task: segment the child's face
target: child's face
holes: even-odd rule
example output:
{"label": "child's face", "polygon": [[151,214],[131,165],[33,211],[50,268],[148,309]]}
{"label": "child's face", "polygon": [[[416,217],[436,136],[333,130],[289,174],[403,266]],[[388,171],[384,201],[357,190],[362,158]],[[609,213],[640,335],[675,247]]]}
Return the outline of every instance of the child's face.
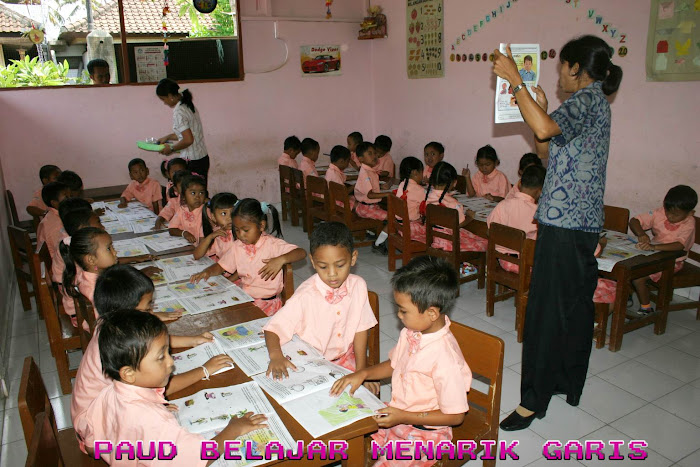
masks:
{"label": "child's face", "polygon": [[224,209],[215,209],[213,213],[214,217],[214,220],[218,226],[224,230],[228,231],[232,231],[232,216],[233,208],[226,208]]}
{"label": "child's face", "polygon": [[141,298],[135,309],[140,311],[147,312],[152,312],[154,304],[153,292],[146,292]]}
{"label": "child's face", "polygon": [[523,68],[527,71],[531,71],[532,67],[532,61],[530,60],[525,60],[523,63]]}
{"label": "child's face", "polygon": [[90,218],[90,220],[88,226],[97,228],[101,230],[105,230],[105,229],[98,215],[93,213],[93,214]]}
{"label": "child's face", "polygon": [[311,151],[303,155],[312,161],[316,162],[317,161],[320,154],[320,147]]}
{"label": "child's face", "polygon": [[184,193],[185,200],[186,204],[191,211],[196,209],[200,207],[204,204],[206,197],[206,188],[199,184],[192,184],[187,187]]}
{"label": "child's face", "polygon": [[347,140],[347,147],[351,152],[355,152],[357,147],[357,143],[351,138],[348,136],[346,142]]}
{"label": "child's face", "polygon": [[233,218],[233,225],[236,238],[245,244],[255,244],[266,229],[266,220],[262,220],[259,224],[249,219],[239,215]]}
{"label": "child's face", "polygon": [[668,209],[664,208],[665,214],[667,218],[670,223],[675,224],[679,223],[685,220],[688,216],[694,215],[694,211],[684,211],[678,208],[674,208]]}
{"label": "child's face", "polygon": [[348,168],[350,163],[350,159],[349,158],[347,159],[343,159],[337,160],[334,164],[339,170],[343,171]]}
{"label": "child's face", "polygon": [[65,199],[71,197],[71,192],[68,188],[59,192],[56,200],[52,200],[51,203],[51,207],[57,209],[61,202]]}
{"label": "child's face", "polygon": [[373,167],[377,165],[378,159],[377,155],[373,147],[369,147],[360,159],[361,162],[370,167]]}
{"label": "child's face", "polygon": [[48,183],[55,182],[59,176],[60,176],[61,172],[60,170],[56,170],[50,174],[48,178],[44,178],[42,179],[42,183],[43,185],[47,185]]}
{"label": "child's face", "polygon": [[101,271],[112,266],[117,263],[117,253],[113,246],[111,236],[105,233],[96,237],[97,247],[95,253],[88,255],[87,260],[89,265],[98,271]]}
{"label": "child's face", "polygon": [[186,166],[185,166],[181,164],[173,164],[168,171],[168,177],[171,181],[173,176],[177,171],[181,171],[186,170]]}
{"label": "child's face", "polygon": [[383,149],[375,148],[375,152],[377,156],[378,159],[385,156],[387,152],[382,150]]}
{"label": "child's face", "polygon": [[431,329],[436,321],[440,314],[432,307],[428,308],[425,312],[421,313],[416,305],[412,302],[410,294],[398,292],[394,291],[394,299],[398,309],[398,317],[406,328],[419,332],[424,332]]}
{"label": "child's face", "polygon": [[355,251],[351,254],[347,248],[337,245],[325,245],[316,249],[311,258],[312,265],[323,282],[328,286],[332,288],[339,288],[345,281],[350,273],[351,267],[355,265],[359,253]]}
{"label": "child's face", "polygon": [[142,164],[136,164],[129,169],[130,178],[139,183],[143,183],[149,175],[149,169]]}
{"label": "child's face", "polygon": [[491,174],[496,168],[497,164],[489,159],[485,158],[481,158],[476,160],[477,167],[482,174],[487,175]]}
{"label": "child's face", "polygon": [[169,351],[169,337],[167,331],[152,340],[148,348],[148,351],[139,364],[137,368],[124,367],[120,372],[121,373],[125,370],[131,374],[126,382],[140,387],[151,388],[157,388],[166,387],[175,368],[174,363]]}
{"label": "child's face", "polygon": [[431,146],[424,149],[424,160],[427,166],[432,168],[439,162],[443,160],[444,156],[444,153],[440,153],[434,148]]}

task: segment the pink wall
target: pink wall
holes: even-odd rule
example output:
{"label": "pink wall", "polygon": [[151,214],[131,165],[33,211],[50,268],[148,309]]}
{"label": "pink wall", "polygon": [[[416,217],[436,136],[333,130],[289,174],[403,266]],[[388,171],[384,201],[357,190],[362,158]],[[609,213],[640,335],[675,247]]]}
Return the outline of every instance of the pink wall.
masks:
{"label": "pink wall", "polygon": [[[613,62],[622,66],[625,76],[612,105],[612,134],[606,195],[606,203],[628,207],[634,213],[659,206],[667,189],[677,184],[688,184],[699,190],[698,146],[700,137],[697,127],[698,92],[700,88],[697,82],[667,83],[646,82],[644,65],[650,6],[650,0],[581,0],[577,9],[563,0],[520,0],[507,11],[457,47],[460,53],[492,52],[501,42],[538,43],[544,48],[560,50],[566,41],[576,35],[596,33],[600,31],[586,17],[588,8],[594,9],[627,33],[629,54],[623,59],[615,55]],[[523,124],[493,124],[495,78],[490,63],[450,63],[447,50],[445,77],[440,79],[408,80],[406,75],[405,40],[405,2],[380,1],[389,19],[389,39],[373,41],[372,59],[376,99],[375,114],[378,132],[383,132],[393,137],[395,148],[391,153],[398,156],[422,155],[423,145],[432,140],[441,141],[446,147],[446,160],[461,168],[468,162],[473,169],[473,161],[477,148],[488,143],[495,147],[502,161],[501,168],[512,181],[517,179],[517,163],[522,154],[532,149],[532,132]],[[448,47],[469,26],[506,0],[445,0],[445,33]],[[543,63],[540,83],[548,95],[551,111],[560,105],[556,90],[558,60],[548,60]]]}

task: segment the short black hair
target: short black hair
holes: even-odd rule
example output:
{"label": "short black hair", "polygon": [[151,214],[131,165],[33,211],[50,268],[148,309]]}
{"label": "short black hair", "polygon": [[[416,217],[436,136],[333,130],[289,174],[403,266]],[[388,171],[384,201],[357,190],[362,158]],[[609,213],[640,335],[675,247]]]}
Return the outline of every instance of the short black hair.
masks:
{"label": "short black hair", "polygon": [[498,164],[499,160],[496,151],[492,146],[488,144],[478,149],[476,157],[476,162],[480,159],[486,159]]}
{"label": "short black hair", "polygon": [[311,138],[304,138],[304,139],[301,143],[301,153],[303,154],[307,154],[314,150],[319,149],[320,149],[320,147],[319,143],[315,140]]}
{"label": "short black hair", "polygon": [[686,185],[679,185],[670,189],[667,193],[664,199],[664,208],[668,210],[674,209],[678,209],[686,213],[692,211],[696,206],[698,202],[698,196],[694,189]]}
{"label": "short black hair", "polygon": [[294,151],[301,150],[301,142],[297,136],[288,136],[284,141],[284,149],[285,151],[289,149],[296,150]]}
{"label": "short black hair", "polygon": [[59,181],[55,181],[44,185],[41,192],[42,200],[47,207],[51,207],[51,201],[57,201],[60,193],[70,189],[67,185]]}
{"label": "short black hair", "polygon": [[128,166],[128,170],[130,171],[133,166],[138,165],[142,165],[147,170],[147,166],[144,160],[140,158],[134,158],[129,161]]}
{"label": "short black hair", "polygon": [[313,255],[317,249],[323,246],[338,246],[346,248],[352,254],[354,250],[354,242],[351,230],[345,224],[338,222],[323,222],[313,230],[310,240],[310,253]]}
{"label": "short black hair", "polygon": [[352,154],[350,152],[345,146],[337,145],[332,148],[330,155],[330,159],[331,163],[338,162],[336,161],[350,159]]}
{"label": "short black hair", "polygon": [[90,60],[87,65],[87,69],[89,74],[91,75],[94,73],[94,69],[97,68],[109,68],[109,64],[106,60],[99,58],[95,58],[97,59]]}
{"label": "short black hair", "polygon": [[96,283],[94,293],[94,300],[97,313],[101,316],[105,316],[125,308],[132,309],[136,307],[145,294],[154,292],[154,285],[152,280],[141,271],[129,265],[116,264],[106,269],[99,276]]}
{"label": "short black hair", "polygon": [[76,173],[69,170],[67,170],[62,172],[57,181],[61,182],[68,186],[71,191],[77,191],[83,189],[83,182],[80,176]]}
{"label": "short black hair", "polygon": [[47,179],[54,173],[61,170],[58,166],[54,165],[45,165],[40,168],[39,174],[41,182],[45,179]]}
{"label": "short black hair", "polygon": [[356,149],[356,154],[358,158],[364,156],[364,155],[369,149],[374,147],[375,146],[371,143],[367,142],[363,142],[359,144],[358,145]]}
{"label": "short black hair", "polygon": [[434,142],[430,142],[423,148],[425,149],[432,148],[436,150],[439,154],[444,154],[445,149],[443,145],[439,142],[433,141]]}
{"label": "short black hair", "polygon": [[65,225],[65,218],[75,211],[81,211],[86,210],[92,212],[93,210],[91,205],[86,199],[74,197],[70,197],[65,199],[60,203],[58,208],[59,216]]}
{"label": "short black hair", "polygon": [[374,146],[378,149],[384,152],[389,152],[393,144],[391,138],[385,135],[380,135],[375,138]]}
{"label": "short black hair", "polygon": [[90,226],[90,220],[98,214],[91,210],[80,209],[71,211],[61,217],[64,229],[69,236],[73,236],[80,229]]}
{"label": "short black hair", "polygon": [[519,162],[519,171],[524,171],[526,167],[532,165],[536,165],[541,167],[543,166],[542,162],[540,158],[537,154],[533,153],[525,153],[521,158]]}
{"label": "short black hair", "polygon": [[152,341],[163,334],[168,334],[167,328],[163,322],[153,314],[131,309],[124,309],[106,315],[100,318],[98,343],[100,352],[100,357],[104,374],[116,381],[121,381],[119,370],[125,366],[138,369],[142,360],[147,354]]}
{"label": "short black hair", "polygon": [[524,188],[542,188],[543,186],[546,174],[546,169],[543,167],[534,165],[530,165],[523,172],[521,179],[521,186]]}
{"label": "short black hair", "polygon": [[359,144],[363,142],[363,135],[359,132],[356,131],[351,133],[348,136],[355,144]]}
{"label": "short black hair", "polygon": [[430,307],[437,307],[441,313],[448,313],[454,305],[459,291],[459,274],[453,265],[443,258],[428,256],[421,256],[411,260],[409,263],[397,270],[391,280],[394,291],[410,295],[412,303],[423,313]]}
{"label": "short black hair", "polygon": [[523,58],[523,62],[528,61],[533,62],[533,59],[531,55],[527,55]]}

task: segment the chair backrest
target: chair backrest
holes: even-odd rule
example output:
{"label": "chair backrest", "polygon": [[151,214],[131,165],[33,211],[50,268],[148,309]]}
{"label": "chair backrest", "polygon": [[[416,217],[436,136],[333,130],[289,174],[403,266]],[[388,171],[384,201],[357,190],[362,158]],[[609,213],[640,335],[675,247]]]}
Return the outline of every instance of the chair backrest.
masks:
{"label": "chair backrest", "polygon": [[[85,354],[88,345],[94,333],[96,323],[95,312],[90,300],[81,294],[80,296],[74,299],[78,329],[80,335],[81,347]],[[87,323],[88,330],[85,329],[85,325],[82,323]]]}
{"label": "chair backrest", "polygon": [[520,260],[520,264],[521,270],[526,274],[525,278],[525,282],[526,286],[524,292],[525,294],[529,294],[529,286],[532,269],[534,262],[534,255],[535,251],[536,241],[532,239],[525,239]]}
{"label": "chair backrest", "polygon": [[65,464],[60,449],[57,430],[52,425],[50,419],[46,413],[42,412],[37,415],[35,422],[35,428],[31,435],[31,441],[28,442],[28,453],[25,467],[63,467]]}
{"label": "chair backrest", "polygon": [[294,292],[294,288],[293,269],[291,264],[288,263],[284,265],[282,272],[283,276],[283,289],[281,294],[281,298],[282,304],[285,304],[288,299],[291,298]]}
{"label": "chair backrest", "polygon": [[280,165],[279,168],[280,181],[280,185],[281,193],[283,197],[287,194],[291,194],[292,192],[293,181],[292,168],[284,165]]}
{"label": "chair backrest", "polygon": [[52,344],[63,338],[62,329],[58,314],[58,295],[53,284],[51,277],[51,268],[52,264],[50,255],[46,244],[42,244],[40,250],[32,256],[34,279],[33,281],[37,287],[36,293],[37,301],[40,311],[44,319],[49,339]]}
{"label": "chair backrest", "polygon": [[[443,257],[449,259],[458,270],[460,266],[459,254],[460,250],[460,239],[458,215],[456,209],[433,204],[426,205],[426,242],[428,255]],[[442,249],[433,248],[432,244],[435,237],[444,239],[452,243],[452,251],[446,251]]]}
{"label": "chair backrest", "polygon": [[327,204],[328,198],[328,185],[325,179],[318,177],[309,175],[306,180],[306,189],[307,195],[306,200],[307,206],[307,210],[316,209],[320,209],[328,213],[328,208]]}
{"label": "chair backrest", "polygon": [[350,207],[349,197],[345,186],[335,182],[328,182],[329,200],[330,220],[344,223],[350,227],[351,217],[352,213]]}
{"label": "chair backrest", "polygon": [[387,232],[389,236],[401,236],[401,241],[405,241],[409,242],[411,238],[410,231],[410,223],[407,205],[407,201],[392,194],[387,198],[388,209],[387,222]]}
{"label": "chair backrest", "polygon": [[[525,241],[525,233],[521,230],[510,227],[494,222],[489,226],[488,247],[489,266],[494,267],[499,259],[503,261],[515,264],[519,266],[521,262],[522,251]],[[517,252],[517,257],[507,254],[499,252],[496,248],[497,246],[504,247]]]}
{"label": "chair backrest", "polygon": [[11,214],[12,221],[12,225],[17,225],[20,223],[14,197],[10,190],[6,190],[6,194],[8,206]]}
{"label": "chair backrest", "polygon": [[46,413],[51,423],[56,426],[53,410],[39,369],[32,357],[30,356],[25,358],[20,384],[18,399],[18,409],[24,433],[26,443],[29,448],[35,426],[35,419],[39,413]]}
{"label": "chair backrest", "polygon": [[483,381],[488,379],[488,392],[484,393],[473,386],[468,394],[470,413],[475,410],[486,412],[486,421],[492,428],[498,426],[499,421],[502,380],[505,344],[502,339],[484,332],[453,321],[450,328],[458,343],[465,359],[471,370],[474,377]]}
{"label": "chair backrest", "polygon": [[377,325],[370,329],[368,333],[368,356],[367,365],[368,367],[380,363],[380,348],[379,309],[379,300],[378,295],[374,292],[368,290],[368,297],[371,308],[377,321]]}
{"label": "chair backrest", "polygon": [[627,233],[630,213],[628,209],[614,206],[610,206],[604,205],[604,223],[603,228],[607,230],[618,231],[616,232]]}
{"label": "chair backrest", "polygon": [[306,195],[305,182],[304,174],[300,169],[290,168],[292,176],[293,183],[291,192],[293,197],[300,200],[304,200]]}
{"label": "chair backrest", "polygon": [[32,244],[28,231],[13,225],[8,225],[8,234],[15,270],[22,270],[23,264],[28,263],[30,266],[30,273],[31,271],[31,256],[33,253],[34,246]]}
{"label": "chair backrest", "polygon": [[466,194],[467,190],[467,182],[466,177],[462,175],[458,175],[456,181],[457,179],[457,182],[455,186],[455,190],[456,190],[463,194]]}
{"label": "chair backrest", "polygon": [[[694,244],[700,244],[700,219],[698,216],[694,216],[695,222],[695,235]],[[694,261],[700,262],[700,253],[691,250],[689,253],[689,258]]]}

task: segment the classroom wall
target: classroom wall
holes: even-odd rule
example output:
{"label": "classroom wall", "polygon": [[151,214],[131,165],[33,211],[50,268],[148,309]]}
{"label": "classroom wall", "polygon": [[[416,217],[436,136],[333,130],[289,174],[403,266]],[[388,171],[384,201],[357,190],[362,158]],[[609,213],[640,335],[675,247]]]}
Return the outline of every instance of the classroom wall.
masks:
{"label": "classroom wall", "polygon": [[[409,80],[406,73],[406,3],[385,0],[375,2],[383,6],[389,22],[389,39],[373,40],[372,63],[376,100],[375,113],[376,131],[390,135],[394,141],[393,156],[415,155],[421,157],[424,145],[431,140],[441,141],[446,147],[446,159],[460,169],[468,163],[474,170],[474,157],[478,148],[487,143],[495,147],[502,161],[501,168],[513,183],[517,178],[517,164],[521,155],[533,149],[531,131],[523,124],[514,123],[494,125],[493,120],[495,81],[491,62],[449,62],[450,46],[458,35],[501,4],[511,3],[511,7],[456,48],[459,53],[491,53],[501,42],[524,43],[540,43],[542,48],[559,50],[570,37],[585,34],[596,34],[600,31],[587,16],[588,8],[594,9],[627,34],[628,55],[624,58],[614,55],[613,62],[623,67],[624,77],[621,88],[612,101],[612,134],[605,201],[609,204],[629,207],[633,215],[660,206],[667,189],[678,184],[688,184],[700,191],[700,175],[698,149],[700,134],[697,129],[698,82],[661,83],[645,81],[645,56],[650,0],[580,0],[576,8],[564,0],[522,0],[508,2],[504,0],[444,0],[446,48],[445,78]],[[550,111],[558,107],[561,101],[556,92],[558,55],[557,59],[544,61],[539,80],[549,99]],[[621,45],[608,38],[608,43],[616,49]]]}

